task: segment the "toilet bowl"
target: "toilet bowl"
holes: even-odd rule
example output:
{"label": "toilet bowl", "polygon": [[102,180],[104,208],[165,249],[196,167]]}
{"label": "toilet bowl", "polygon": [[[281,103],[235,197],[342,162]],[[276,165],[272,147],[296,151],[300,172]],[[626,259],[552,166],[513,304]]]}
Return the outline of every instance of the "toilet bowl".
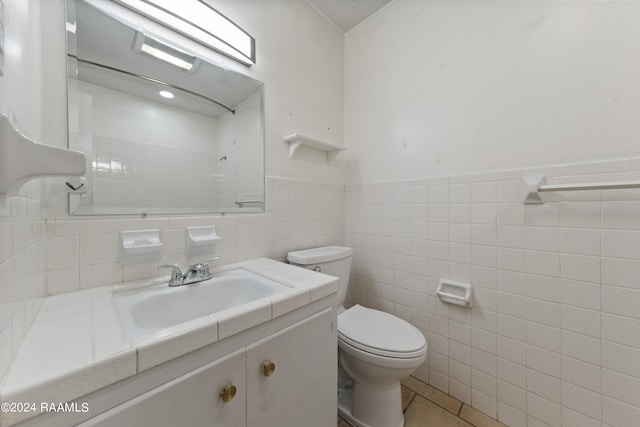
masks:
{"label": "toilet bowl", "polygon": [[338,351],[339,373],[348,377],[339,379],[338,412],[354,425],[362,427],[401,427],[404,423],[401,399],[401,379],[410,375],[426,360],[427,344],[423,334],[411,324],[391,314],[357,305],[345,310],[343,306],[348,285],[353,249],[344,247],[329,246],[288,253],[288,261],[292,264],[338,277],[340,281],[337,301],[338,317]]}

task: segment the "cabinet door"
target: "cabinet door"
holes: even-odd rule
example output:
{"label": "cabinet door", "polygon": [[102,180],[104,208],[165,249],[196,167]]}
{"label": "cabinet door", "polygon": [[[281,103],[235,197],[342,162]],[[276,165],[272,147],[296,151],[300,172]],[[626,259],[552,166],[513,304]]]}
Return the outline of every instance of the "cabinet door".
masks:
{"label": "cabinet door", "polygon": [[[336,424],[337,396],[337,335],[333,310],[327,309],[286,329],[255,343],[247,348],[247,427],[319,426],[330,426]],[[271,362],[275,368],[270,375],[268,369]],[[263,367],[264,363],[268,364],[266,375]]]}
{"label": "cabinet door", "polygon": [[[163,427],[203,427],[207,426],[218,427],[246,427],[246,378],[245,374],[246,364],[244,348],[162,385],[79,425],[86,427],[92,426],[99,427],[146,426]],[[236,386],[235,396],[225,403],[220,395],[226,385]]]}

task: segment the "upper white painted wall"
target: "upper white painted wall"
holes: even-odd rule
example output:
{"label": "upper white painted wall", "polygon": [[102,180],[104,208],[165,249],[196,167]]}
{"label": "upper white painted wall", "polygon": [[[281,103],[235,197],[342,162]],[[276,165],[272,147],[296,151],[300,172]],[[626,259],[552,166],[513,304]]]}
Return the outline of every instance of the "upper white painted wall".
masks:
{"label": "upper white painted wall", "polygon": [[346,34],[345,75],[345,144],[347,148],[347,183],[353,183],[447,175],[640,155],[640,2],[480,1],[435,1],[393,0],[388,6]]}

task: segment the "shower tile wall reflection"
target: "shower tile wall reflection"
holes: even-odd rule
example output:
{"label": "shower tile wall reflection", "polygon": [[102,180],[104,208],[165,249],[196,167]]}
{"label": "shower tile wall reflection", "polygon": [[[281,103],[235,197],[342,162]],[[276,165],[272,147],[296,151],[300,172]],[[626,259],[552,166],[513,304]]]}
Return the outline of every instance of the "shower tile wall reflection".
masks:
{"label": "shower tile wall reflection", "polygon": [[237,188],[237,170],[227,165],[236,157],[233,152],[228,154],[226,159],[219,162],[214,153],[205,156],[202,152],[191,152],[187,150],[94,136],[91,157],[91,172],[88,178],[92,191],[85,197],[92,197],[94,208],[107,209],[114,207],[137,208],[141,209],[157,207],[197,207],[220,206],[219,202],[229,197],[219,192],[220,188]]}

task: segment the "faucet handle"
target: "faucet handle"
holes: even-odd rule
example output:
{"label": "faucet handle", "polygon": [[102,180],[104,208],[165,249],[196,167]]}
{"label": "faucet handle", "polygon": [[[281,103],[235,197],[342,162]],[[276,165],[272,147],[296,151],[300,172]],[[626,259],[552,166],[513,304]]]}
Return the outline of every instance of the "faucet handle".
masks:
{"label": "faucet handle", "polygon": [[180,280],[183,274],[179,267],[176,265],[166,264],[164,265],[160,265],[159,264],[158,269],[163,268],[172,268],[172,274],[171,272],[170,282],[176,282]]}
{"label": "faucet handle", "polygon": [[203,264],[203,274],[208,275],[210,274],[209,263],[209,262],[214,261],[220,260],[220,256],[216,256],[206,260]]}

